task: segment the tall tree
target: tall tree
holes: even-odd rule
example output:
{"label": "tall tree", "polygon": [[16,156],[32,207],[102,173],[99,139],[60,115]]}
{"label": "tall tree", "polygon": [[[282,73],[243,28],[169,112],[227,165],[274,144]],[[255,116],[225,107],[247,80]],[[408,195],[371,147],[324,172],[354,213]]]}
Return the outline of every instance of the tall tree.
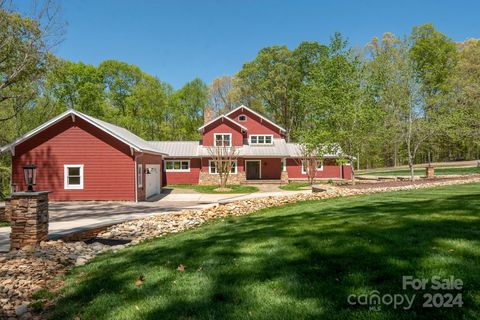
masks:
{"label": "tall tree", "polygon": [[213,80],[209,88],[210,98],[210,104],[216,114],[220,114],[225,113],[234,109],[237,105],[234,100],[233,89],[233,81],[232,77],[228,76],[222,76]]}

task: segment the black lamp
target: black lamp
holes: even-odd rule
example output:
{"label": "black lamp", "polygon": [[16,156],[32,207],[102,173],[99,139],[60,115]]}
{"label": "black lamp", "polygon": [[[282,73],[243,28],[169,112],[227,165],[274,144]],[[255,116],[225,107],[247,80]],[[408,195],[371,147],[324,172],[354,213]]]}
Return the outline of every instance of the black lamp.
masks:
{"label": "black lamp", "polygon": [[30,163],[31,164],[28,164],[23,167],[24,173],[25,182],[28,187],[27,190],[27,192],[33,192],[33,185],[37,184],[36,183],[36,167],[35,165]]}

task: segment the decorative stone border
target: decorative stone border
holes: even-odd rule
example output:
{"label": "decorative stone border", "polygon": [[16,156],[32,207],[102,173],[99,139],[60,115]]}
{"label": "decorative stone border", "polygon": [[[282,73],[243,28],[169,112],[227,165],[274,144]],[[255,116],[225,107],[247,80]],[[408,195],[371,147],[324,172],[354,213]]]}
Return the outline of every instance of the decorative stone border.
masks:
{"label": "decorative stone border", "polygon": [[271,197],[247,200],[217,206],[202,210],[188,210],[173,212],[125,222],[110,227],[96,236],[111,239],[131,239],[130,243],[123,245],[108,247],[97,242],[88,245],[83,242],[74,242],[66,243],[61,240],[41,242],[39,246],[28,246],[19,251],[13,251],[4,255],[0,255],[0,316],[8,317],[13,316],[29,319],[33,317],[29,310],[32,293],[42,288],[51,288],[50,280],[61,275],[76,265],[82,265],[100,253],[111,250],[116,251],[125,247],[137,244],[144,240],[162,236],[171,233],[176,233],[199,226],[207,221],[221,217],[246,215],[262,209],[308,200],[315,200],[405,190],[423,189],[427,188],[472,183],[480,183],[480,177],[477,176],[460,180],[432,181],[430,183],[392,187],[385,187],[365,189],[354,189],[331,187],[326,192],[312,193],[303,193],[287,196]]}

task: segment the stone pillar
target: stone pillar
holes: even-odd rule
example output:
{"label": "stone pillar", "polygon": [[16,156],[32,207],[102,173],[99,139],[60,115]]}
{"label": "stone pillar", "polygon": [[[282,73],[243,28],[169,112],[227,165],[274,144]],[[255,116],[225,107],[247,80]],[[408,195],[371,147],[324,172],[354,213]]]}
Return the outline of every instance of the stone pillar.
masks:
{"label": "stone pillar", "polygon": [[280,179],[282,184],[287,184],[289,183],[289,179],[288,172],[286,171],[282,171],[281,174],[281,179]]}
{"label": "stone pillar", "polygon": [[434,167],[428,166],[430,167],[426,167],[426,178],[434,178],[435,176]]}
{"label": "stone pillar", "polygon": [[16,192],[11,195],[8,206],[10,206],[11,214],[11,225],[10,244],[11,250],[20,249],[28,245],[34,245],[38,244],[42,241],[48,240],[48,223],[49,219],[48,208],[48,191],[41,191],[39,192]]}

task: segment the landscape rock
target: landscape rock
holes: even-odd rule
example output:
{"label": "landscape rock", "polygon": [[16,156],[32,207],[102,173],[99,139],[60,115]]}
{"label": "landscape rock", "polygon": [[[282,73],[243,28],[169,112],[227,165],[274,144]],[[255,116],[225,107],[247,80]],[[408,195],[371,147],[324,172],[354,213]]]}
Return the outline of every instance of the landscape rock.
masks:
{"label": "landscape rock", "polygon": [[28,306],[34,292],[42,288],[51,289],[58,287],[61,283],[51,282],[55,278],[61,276],[68,270],[74,267],[83,265],[100,253],[112,250],[117,251],[130,246],[136,245],[145,240],[163,236],[170,233],[176,233],[197,227],[210,220],[231,216],[240,216],[252,213],[261,209],[308,200],[316,200],[392,191],[422,189],[434,187],[470,183],[480,183],[480,175],[453,179],[436,179],[420,182],[403,182],[394,186],[384,184],[353,186],[331,186],[324,192],[312,193],[304,192],[291,195],[253,199],[213,206],[202,210],[187,210],[165,213],[136,220],[127,221],[110,227],[97,235],[97,238],[104,238],[112,240],[132,240],[128,243],[114,246],[104,245],[98,242],[87,244],[83,242],[43,241],[37,246],[32,246],[24,250],[15,250],[0,255],[0,318],[35,319],[41,319],[37,314],[32,313]]}

